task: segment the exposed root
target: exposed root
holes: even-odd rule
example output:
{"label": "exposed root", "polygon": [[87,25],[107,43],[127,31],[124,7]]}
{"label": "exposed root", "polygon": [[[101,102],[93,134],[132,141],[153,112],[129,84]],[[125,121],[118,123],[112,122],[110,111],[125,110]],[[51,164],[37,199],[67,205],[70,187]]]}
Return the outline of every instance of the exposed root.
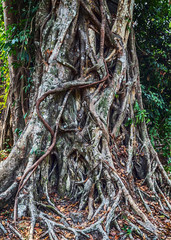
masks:
{"label": "exposed root", "polygon": [[0,201],[7,201],[13,196],[16,191],[18,186],[18,182],[16,180],[8,189],[0,194]]}
{"label": "exposed root", "polygon": [[[29,240],[32,240],[34,237],[34,228],[36,223],[37,217],[37,209],[34,202],[33,190],[30,190],[29,197],[29,202],[30,200],[29,205],[29,209],[31,217],[30,231],[29,236]],[[33,186],[32,184],[31,186]]]}
{"label": "exposed root", "polygon": [[7,231],[1,222],[0,224],[0,228],[5,235],[7,234]]}
{"label": "exposed root", "polygon": [[120,177],[118,175],[115,169],[114,169],[110,166],[109,165],[106,161],[104,161],[111,170],[112,168],[113,173],[114,174],[112,174],[115,180],[118,183],[122,190],[125,198],[130,204],[130,205],[137,215],[141,217],[144,222],[144,223],[138,220],[137,221],[148,231],[152,232],[157,235],[156,228],[149,220],[147,216],[143,213],[135,202],[130,194],[126,188]]}
{"label": "exposed root", "polygon": [[107,234],[109,234],[110,228],[111,223],[114,217],[114,214],[115,210],[119,204],[119,203],[121,196],[121,191],[119,191],[109,212],[106,219],[106,230]]}
{"label": "exposed root", "polygon": [[93,219],[97,216],[104,207],[105,205],[108,201],[104,198],[103,199],[103,200],[98,208],[95,212],[92,218]]}
{"label": "exposed root", "polygon": [[95,184],[93,184],[90,191],[89,198],[88,202],[89,212],[87,219],[90,220],[92,218],[93,214],[93,209],[94,197],[93,199],[94,192],[94,188]]}
{"label": "exposed root", "polygon": [[77,229],[71,228],[73,227],[66,226],[62,224],[57,223],[52,220],[50,220],[48,215],[42,212],[40,212],[39,215],[40,218],[44,220],[48,227],[48,234],[50,231],[50,236],[52,233],[53,237],[54,235],[56,236],[54,231],[54,227],[57,227],[63,230],[67,230],[74,233],[74,234],[76,238],[76,239],[80,239],[77,237],[81,234],[87,237],[89,236],[84,233],[86,231],[82,231]]}
{"label": "exposed root", "polygon": [[[156,181],[155,184],[158,191],[161,195],[163,199],[164,199],[167,206],[170,211],[171,211],[171,205],[161,190]],[[164,206],[164,208],[165,208],[165,207]]]}
{"label": "exposed root", "polygon": [[153,217],[152,211],[151,210],[147,203],[145,201],[140,190],[138,189],[140,188],[137,189],[141,199],[148,213]]}
{"label": "exposed root", "polygon": [[6,222],[7,227],[11,230],[13,231],[11,232],[15,232],[14,233],[19,239],[24,240],[24,236],[23,238],[22,236],[17,229],[12,226],[11,224],[7,223]]}
{"label": "exposed root", "polygon": [[[130,221],[131,220],[126,219],[126,220],[131,227],[131,232],[135,231],[135,233],[139,235],[141,237],[142,237],[143,240],[144,238],[148,240],[149,239],[151,238],[148,238],[146,234],[142,232],[140,228],[135,225],[135,224]],[[127,213],[128,216],[131,216],[129,215],[131,214]]]}

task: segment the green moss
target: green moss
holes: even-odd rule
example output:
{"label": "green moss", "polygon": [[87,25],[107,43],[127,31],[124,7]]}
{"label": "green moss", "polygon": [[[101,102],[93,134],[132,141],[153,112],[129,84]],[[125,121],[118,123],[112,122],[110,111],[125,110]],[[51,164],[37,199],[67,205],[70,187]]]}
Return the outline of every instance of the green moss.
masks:
{"label": "green moss", "polygon": [[121,74],[122,66],[122,62],[120,61],[118,61],[116,67],[116,74],[119,75]]}
{"label": "green moss", "polygon": [[58,194],[62,197],[64,197],[66,194],[66,185],[67,175],[65,175],[60,183],[60,186],[58,188]]}
{"label": "green moss", "polygon": [[60,137],[56,143],[57,150],[58,149],[60,149],[61,148],[63,144],[63,141]]}
{"label": "green moss", "polygon": [[106,118],[108,114],[108,99],[109,95],[106,91],[106,93],[100,100],[98,106],[98,110],[101,110],[102,113],[104,118]]}

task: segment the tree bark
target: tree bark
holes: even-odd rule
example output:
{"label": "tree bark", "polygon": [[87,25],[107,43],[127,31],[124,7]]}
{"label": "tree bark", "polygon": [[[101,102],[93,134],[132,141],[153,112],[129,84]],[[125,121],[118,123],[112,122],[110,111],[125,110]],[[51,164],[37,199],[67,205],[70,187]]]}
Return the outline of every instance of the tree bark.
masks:
{"label": "tree bark", "polygon": [[[30,94],[30,114],[26,126],[7,159],[0,163],[0,180],[1,186],[0,205],[15,196],[14,217],[15,221],[29,210],[32,219],[30,231],[30,239],[33,239],[34,226],[39,216],[46,223],[50,238],[55,239],[54,226],[74,232],[76,239],[81,239],[91,232],[98,231],[102,239],[109,239],[110,228],[113,222],[116,229],[123,233],[121,221],[125,214],[128,225],[132,230],[130,237],[134,238],[135,234],[147,239],[158,237],[158,233],[152,217],[147,213],[151,211],[146,201],[145,195],[137,181],[142,180],[141,184],[146,184],[153,194],[163,212],[170,210],[170,204],[167,198],[171,183],[160,162],[158,157],[149,140],[145,119],[140,115],[143,110],[138,61],[136,54],[134,32],[132,26],[133,8],[134,4],[133,0],[108,1],[104,0],[94,1],[73,0],[47,1],[40,2],[35,22],[35,43],[37,51],[33,79],[33,84]],[[50,200],[49,192],[53,190],[57,191],[59,197],[67,196],[75,200],[79,200],[79,210],[83,209],[88,205],[89,209],[88,220],[93,219],[104,209],[108,209],[100,220],[86,228],[81,230],[50,221],[44,212],[38,209],[35,203],[40,201],[42,194],[46,195],[47,200],[56,213],[65,218]],[[138,204],[141,200],[148,212],[141,210]],[[98,207],[94,207],[93,202],[99,203]],[[133,221],[129,215],[133,215]]]}

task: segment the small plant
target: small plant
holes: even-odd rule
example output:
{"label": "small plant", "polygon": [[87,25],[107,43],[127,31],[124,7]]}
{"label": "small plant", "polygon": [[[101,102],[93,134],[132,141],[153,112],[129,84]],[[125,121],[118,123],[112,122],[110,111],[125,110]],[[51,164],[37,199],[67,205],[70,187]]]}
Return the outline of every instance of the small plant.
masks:
{"label": "small plant", "polygon": [[9,153],[9,149],[4,149],[6,150],[1,150],[0,153],[0,161],[2,161],[6,159],[8,157]]}
{"label": "small plant", "polygon": [[23,88],[25,92],[25,93],[29,92],[29,90],[31,87],[33,79],[32,81],[31,77],[29,77],[27,78],[27,82],[26,86],[23,87],[25,88]]}
{"label": "small plant", "polygon": [[15,132],[19,137],[22,133],[22,130],[18,128],[17,129],[16,127]]}
{"label": "small plant", "polygon": [[150,119],[146,117],[148,117],[148,114],[145,109],[141,109],[139,106],[138,102],[136,102],[134,106],[135,116],[135,120],[130,118],[128,118],[126,124],[125,122],[125,126],[128,126],[132,124],[133,123],[136,125],[142,123],[145,119],[146,123],[149,123],[150,121]]}
{"label": "small plant", "polygon": [[170,178],[171,178],[171,158],[169,158],[168,162],[167,160],[167,165],[164,166],[165,171],[167,172]]}
{"label": "small plant", "polygon": [[131,125],[133,123],[133,119],[129,118],[128,118],[127,122],[125,124],[126,127]]}
{"label": "small plant", "polygon": [[[134,109],[136,114],[135,115],[135,124],[138,124],[144,121],[148,116],[148,115],[145,109],[141,109],[137,101],[136,102],[134,106]],[[149,119],[147,119],[146,122],[147,123],[151,120]]]}
{"label": "small plant", "polygon": [[132,232],[132,230],[130,226],[126,225],[123,225],[125,226],[121,229],[125,231],[127,235],[130,235]]}
{"label": "small plant", "polygon": [[10,139],[6,139],[5,143],[4,141],[5,148],[4,152],[5,151],[9,153],[11,152],[11,146],[9,142],[10,142]]}
{"label": "small plant", "polygon": [[34,147],[31,151],[31,154],[33,154],[33,153],[37,156],[42,156],[45,152],[43,150],[35,149]]}

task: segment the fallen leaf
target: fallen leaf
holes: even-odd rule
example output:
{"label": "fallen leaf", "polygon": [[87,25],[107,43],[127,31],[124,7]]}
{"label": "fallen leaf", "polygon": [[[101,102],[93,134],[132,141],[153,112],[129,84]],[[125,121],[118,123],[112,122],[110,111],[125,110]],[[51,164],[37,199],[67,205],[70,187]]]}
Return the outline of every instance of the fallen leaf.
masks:
{"label": "fallen leaf", "polygon": [[88,234],[90,238],[88,239],[93,240],[94,240],[94,239],[91,234]]}
{"label": "fallen leaf", "polygon": [[0,222],[3,223],[1,224],[5,226],[5,221]]}
{"label": "fallen leaf", "polygon": [[43,233],[42,232],[42,229],[40,228],[35,227],[36,232],[39,234]]}
{"label": "fallen leaf", "polygon": [[68,233],[64,236],[68,239],[73,239],[74,235],[70,233]]}

